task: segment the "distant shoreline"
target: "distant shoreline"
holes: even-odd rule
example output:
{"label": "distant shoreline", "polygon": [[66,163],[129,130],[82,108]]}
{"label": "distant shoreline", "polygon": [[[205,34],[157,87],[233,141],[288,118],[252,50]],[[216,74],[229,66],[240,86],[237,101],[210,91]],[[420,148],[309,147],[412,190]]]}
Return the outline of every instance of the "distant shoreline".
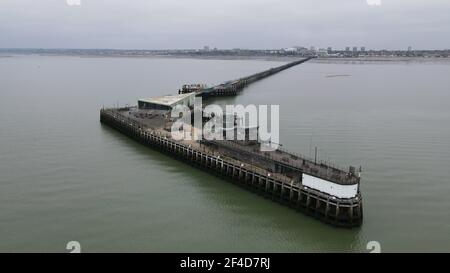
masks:
{"label": "distant shoreline", "polygon": [[[240,56],[216,55],[207,55],[179,54],[145,54],[140,55],[118,54],[79,54],[60,52],[43,53],[33,52],[12,52],[4,51],[5,55],[2,55],[2,51],[0,49],[0,58],[5,58],[17,56],[25,56],[29,55],[36,56],[61,56],[87,58],[147,58],[188,59],[211,60],[255,60],[281,62],[287,62],[306,57],[296,56],[258,56],[244,55]],[[309,60],[313,63],[344,63],[348,64],[369,63],[384,63],[388,62],[397,63],[418,63],[435,62],[450,63],[450,58],[436,57],[400,57],[379,56],[375,57],[322,57]]]}
{"label": "distant shoreline", "polygon": [[398,62],[405,63],[415,63],[438,62],[446,62],[450,63],[450,58],[426,57],[355,57],[353,58],[319,58],[312,60],[312,62],[321,63],[360,63],[380,63],[393,62],[400,63]]}

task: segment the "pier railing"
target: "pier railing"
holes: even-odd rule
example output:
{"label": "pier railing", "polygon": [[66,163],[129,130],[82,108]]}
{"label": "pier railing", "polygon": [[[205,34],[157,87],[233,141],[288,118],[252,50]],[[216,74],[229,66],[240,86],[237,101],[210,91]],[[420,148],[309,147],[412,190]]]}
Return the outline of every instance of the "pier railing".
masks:
{"label": "pier railing", "polygon": [[316,160],[310,157],[311,156],[306,156],[297,152],[294,152],[285,148],[278,147],[280,148],[276,149],[286,154],[291,155],[300,159],[303,159],[308,162],[312,164],[324,165],[336,170],[344,173],[348,173],[348,169],[342,167],[333,162],[325,160],[319,160],[321,159]]}
{"label": "pier railing", "polygon": [[238,166],[244,167],[250,170],[263,176],[268,176],[278,180],[283,183],[289,184],[293,182],[292,179],[280,174],[267,171],[263,168],[250,164],[245,164],[240,161],[227,156],[215,150],[208,146],[204,145],[200,143],[196,144],[192,143],[191,144],[183,143],[183,141],[177,141],[172,139],[171,133],[166,131],[162,129],[157,129],[149,127],[144,124],[122,114],[121,111],[127,111],[130,109],[125,107],[123,108],[114,108],[102,109],[102,111],[111,113],[112,117],[129,125],[138,129],[149,132],[153,135],[160,137],[177,144],[183,146],[188,149],[195,149],[203,153],[208,154],[215,157],[220,158]]}
{"label": "pier railing", "polygon": [[261,151],[257,148],[250,148],[246,146],[235,143],[232,141],[205,141],[204,142],[216,145],[220,147],[227,148],[233,150],[236,156],[238,157],[240,153],[245,153],[251,156],[255,160],[276,162],[278,165],[285,166],[295,169],[307,174],[315,176],[340,184],[355,184],[359,183],[359,178],[342,169],[339,169],[333,166],[329,165],[322,161],[318,161],[316,162],[306,157],[302,157],[300,154],[294,155],[291,153],[281,150],[277,150],[273,152],[267,152]]}
{"label": "pier railing", "polygon": [[[243,152],[248,153],[261,160],[270,160],[276,162],[277,164],[295,168],[302,171],[303,173],[315,176],[340,184],[357,184],[361,180],[356,176],[343,169],[339,168],[334,165],[324,161],[316,161],[300,154],[291,152],[284,149],[279,148],[275,151],[271,152],[265,152],[260,150],[237,144],[232,141],[202,141],[205,143],[214,143],[218,145],[228,147],[236,151],[236,156],[239,156],[239,152]],[[110,108],[102,110],[111,112],[114,117],[128,122],[130,124],[138,128],[149,130],[153,133],[171,140],[171,133],[163,129],[157,129],[148,126],[122,114],[123,111],[129,111],[132,107],[123,107],[121,108]],[[213,154],[218,153],[217,151],[204,145],[203,144],[202,149]],[[267,171],[260,167],[261,170]]]}

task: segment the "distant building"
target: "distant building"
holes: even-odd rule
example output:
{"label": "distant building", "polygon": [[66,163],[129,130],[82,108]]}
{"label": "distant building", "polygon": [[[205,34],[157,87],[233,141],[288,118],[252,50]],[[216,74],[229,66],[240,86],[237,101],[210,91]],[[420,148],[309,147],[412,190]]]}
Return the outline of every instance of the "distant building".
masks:
{"label": "distant building", "polygon": [[289,53],[296,53],[297,52],[297,48],[293,47],[291,48],[286,48],[282,50],[286,52]]}
{"label": "distant building", "polygon": [[321,57],[325,57],[328,56],[328,51],[325,49],[322,48],[320,49],[316,52],[317,56]]}
{"label": "distant building", "polygon": [[305,47],[299,46],[294,47],[296,48],[299,53],[305,52],[309,50]]}
{"label": "distant building", "polygon": [[350,47],[346,47],[345,50],[346,52],[350,52]]}
{"label": "distant building", "polygon": [[204,46],[203,50],[206,51],[210,51],[210,47],[208,46]]}
{"label": "distant building", "polygon": [[408,48],[408,52],[412,52],[412,47],[410,45]]}
{"label": "distant building", "polygon": [[328,47],[327,50],[328,53],[330,54],[332,51],[332,47]]}
{"label": "distant building", "polygon": [[353,46],[353,51],[354,53],[358,52],[358,48],[355,46],[354,48]]}
{"label": "distant building", "polygon": [[366,48],[365,47],[361,47],[361,52],[365,52],[366,50]]}

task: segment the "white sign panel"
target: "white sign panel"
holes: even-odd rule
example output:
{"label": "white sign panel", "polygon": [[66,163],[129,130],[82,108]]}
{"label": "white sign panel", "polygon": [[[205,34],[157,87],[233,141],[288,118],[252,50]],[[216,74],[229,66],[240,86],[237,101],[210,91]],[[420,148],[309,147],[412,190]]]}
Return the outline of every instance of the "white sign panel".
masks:
{"label": "white sign panel", "polygon": [[302,184],[308,187],[334,196],[340,198],[354,198],[357,194],[358,188],[358,184],[352,185],[342,185],[331,182],[309,175],[303,174]]}

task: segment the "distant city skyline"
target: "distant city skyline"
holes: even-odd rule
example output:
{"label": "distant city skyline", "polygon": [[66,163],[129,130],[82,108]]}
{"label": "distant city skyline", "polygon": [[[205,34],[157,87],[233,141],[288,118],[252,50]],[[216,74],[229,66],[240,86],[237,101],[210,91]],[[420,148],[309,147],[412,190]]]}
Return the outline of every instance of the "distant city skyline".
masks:
{"label": "distant city skyline", "polygon": [[343,1],[329,0],[186,0],[137,0],[133,1],[119,0],[1,0],[0,5],[0,48],[53,48],[88,49],[99,48],[122,49],[200,49],[207,45],[211,48],[230,49],[234,48],[253,49],[279,49],[298,45],[308,47],[345,49],[345,47],[364,47],[368,49],[407,50],[410,45],[414,49],[449,49],[450,43],[450,1],[446,0],[347,0]]}
{"label": "distant city skyline", "polygon": [[5,50],[11,49],[24,50],[29,49],[36,50],[40,49],[51,50],[113,50],[148,50],[152,51],[171,50],[175,51],[180,50],[196,50],[201,51],[228,50],[287,50],[292,48],[301,47],[305,48],[309,50],[319,50],[344,51],[353,51],[354,47],[356,47],[358,51],[384,51],[382,50],[391,51],[416,51],[439,50],[450,50],[450,45],[446,48],[416,48],[412,46],[407,46],[404,48],[372,48],[364,46],[347,46],[342,48],[331,46],[288,46],[277,48],[243,48],[237,47],[225,48],[221,48],[212,46],[208,46],[210,48],[205,49],[206,46],[202,46],[198,48],[110,48],[106,47],[102,48],[98,47],[86,48],[56,47],[0,47],[0,49]]}

